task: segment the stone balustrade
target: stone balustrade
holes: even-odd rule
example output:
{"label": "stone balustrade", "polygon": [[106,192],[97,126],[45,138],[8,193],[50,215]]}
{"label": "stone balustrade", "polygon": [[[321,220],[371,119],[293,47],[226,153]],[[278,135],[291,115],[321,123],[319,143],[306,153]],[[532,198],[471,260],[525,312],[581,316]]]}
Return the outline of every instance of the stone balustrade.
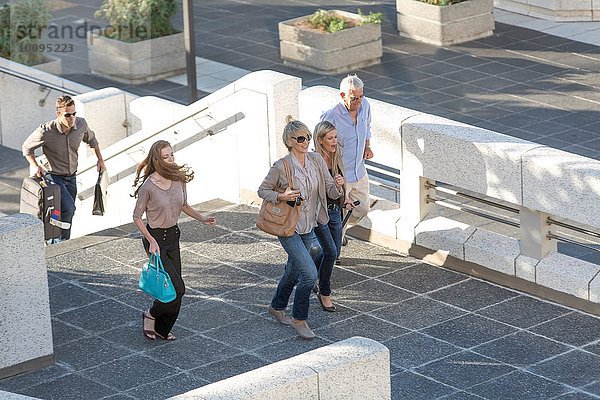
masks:
{"label": "stone balustrade", "polygon": [[[480,128],[369,99],[374,120],[372,146],[375,152],[375,162],[401,170],[401,202],[397,204],[380,200],[376,206],[353,232],[357,236],[407,253],[421,247],[420,256],[433,263],[446,266],[461,265],[460,270],[470,271],[476,264],[495,276],[497,281],[600,313],[600,265],[595,264],[557,253],[557,240],[547,238],[547,233],[554,233],[554,227],[547,224],[548,216],[591,230],[600,231],[600,161],[591,159]],[[439,206],[426,201],[427,195],[435,199],[435,191],[425,186],[437,181],[509,204],[519,210],[520,236],[516,239],[437,215]],[[322,111],[338,101],[338,90],[326,87],[310,87],[300,93],[300,119],[313,127]],[[518,279],[507,281],[495,272]],[[533,289],[523,280],[534,284]],[[590,303],[579,303],[578,298]]]}
{"label": "stone balustrade", "polygon": [[390,368],[389,350],[383,345],[373,340],[360,337],[354,337],[301,354],[191,391],[170,398],[169,400],[255,400],[270,399],[274,400],[295,399],[336,399],[353,400],[372,399],[383,400],[391,398]]}
{"label": "stone balustrade", "polygon": [[0,218],[0,273],[2,280],[0,295],[0,312],[2,316],[0,323],[0,379],[51,365],[53,361],[53,347],[50,314],[48,282],[44,248],[43,226],[40,220],[28,214],[16,214]]}

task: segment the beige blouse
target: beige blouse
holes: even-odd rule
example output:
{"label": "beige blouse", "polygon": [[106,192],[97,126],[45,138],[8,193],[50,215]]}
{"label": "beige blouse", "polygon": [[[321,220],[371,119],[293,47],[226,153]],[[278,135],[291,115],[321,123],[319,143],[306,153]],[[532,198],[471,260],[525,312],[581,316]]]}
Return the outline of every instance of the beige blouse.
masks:
{"label": "beige blouse", "polygon": [[176,225],[178,219],[181,213],[182,209],[187,203],[187,195],[185,183],[180,181],[172,181],[170,189],[164,190],[155,185],[150,178],[147,178],[140,188],[133,214],[133,219],[141,218],[145,211],[147,224],[152,228],[168,228]]}
{"label": "beige blouse", "polygon": [[319,180],[319,167],[308,157],[305,158],[305,167],[302,166],[295,156],[292,156],[292,173],[298,185],[296,189],[300,189],[300,194],[303,199],[301,206],[302,207],[295,231],[299,234],[305,234],[310,232],[313,228],[317,226],[317,214],[319,203],[316,199],[318,198]]}

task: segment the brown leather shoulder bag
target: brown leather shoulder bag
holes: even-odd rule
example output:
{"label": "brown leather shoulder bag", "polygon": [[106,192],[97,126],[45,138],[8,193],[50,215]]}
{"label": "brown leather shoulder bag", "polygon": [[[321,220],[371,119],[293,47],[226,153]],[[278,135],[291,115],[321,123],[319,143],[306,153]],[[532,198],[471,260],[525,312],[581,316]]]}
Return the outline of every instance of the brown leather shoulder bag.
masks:
{"label": "brown leather shoulder bag", "polygon": [[[279,201],[274,204],[268,201],[263,200],[259,213],[256,226],[263,231],[269,234],[280,237],[289,237],[294,235],[295,229],[299,218],[300,210],[300,206],[291,206],[285,201]],[[284,167],[288,183],[288,187],[292,188],[292,179],[289,162],[284,159]],[[285,191],[281,188],[274,189],[280,193]]]}

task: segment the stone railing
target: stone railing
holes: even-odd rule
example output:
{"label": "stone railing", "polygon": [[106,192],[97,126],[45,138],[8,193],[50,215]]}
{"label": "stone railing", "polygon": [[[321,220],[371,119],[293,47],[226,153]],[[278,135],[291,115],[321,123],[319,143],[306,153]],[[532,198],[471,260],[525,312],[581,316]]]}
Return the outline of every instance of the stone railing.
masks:
{"label": "stone railing", "polygon": [[389,350],[383,345],[373,340],[360,337],[355,337],[313,350],[291,358],[265,366],[170,398],[170,400],[257,400],[268,399],[273,400],[296,399],[331,399],[360,400],[364,399],[383,400],[391,398],[390,370]]}
{"label": "stone railing", "polygon": [[[436,264],[472,272],[474,266],[483,266],[480,274],[504,284],[540,294],[600,314],[600,265],[583,261],[557,252],[557,241],[546,235],[554,233],[555,227],[547,224],[548,217],[600,232],[600,161],[594,160],[483,129],[369,99],[372,108],[374,161],[401,171],[400,205],[381,200],[354,231],[356,236],[405,252],[410,252]],[[440,208],[426,196],[435,201],[436,193],[429,185],[437,181],[513,205],[518,211],[518,238],[513,238],[437,215]],[[311,87],[300,93],[300,118],[311,127],[317,122],[321,111],[335,103],[339,97],[337,90],[325,87]]]}
{"label": "stone railing", "polygon": [[[157,109],[166,109],[164,100],[153,98],[137,98],[130,103],[130,112],[141,121],[143,129],[107,147],[102,152],[110,179],[105,216],[92,216],[93,190],[97,177],[95,156],[90,156],[81,162],[78,171],[78,189],[77,212],[73,220],[72,236],[76,237],[107,228],[131,222],[135,199],[131,198],[133,178],[136,166],[146,155],[152,143],[160,139],[169,141],[175,148],[177,160],[190,166],[195,173],[195,180],[187,186],[188,202],[193,205],[217,197],[234,203],[255,201],[257,188],[273,161],[286,151],[280,139],[286,115],[297,113],[297,95],[301,88],[301,79],[271,71],[260,71],[248,75],[191,105],[170,107],[169,119],[156,119]],[[121,99],[115,96],[112,101],[120,103]],[[147,119],[156,123],[148,124]]]}
{"label": "stone railing", "polygon": [[[47,272],[43,242],[43,226],[40,220],[28,214],[16,214],[0,218],[0,273],[2,280],[0,287],[0,312],[2,316],[0,323],[0,379],[10,376],[51,365],[53,361],[53,347],[50,314]],[[0,398],[6,398],[0,391]]]}

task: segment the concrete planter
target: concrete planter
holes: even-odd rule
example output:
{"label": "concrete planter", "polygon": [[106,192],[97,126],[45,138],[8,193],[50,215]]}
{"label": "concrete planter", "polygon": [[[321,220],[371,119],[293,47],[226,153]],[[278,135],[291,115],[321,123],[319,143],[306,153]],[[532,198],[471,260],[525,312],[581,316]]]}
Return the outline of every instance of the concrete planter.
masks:
{"label": "concrete planter", "polygon": [[[280,55],[284,64],[300,69],[328,75],[341,73],[379,63],[382,57],[381,24],[368,24],[357,26],[333,33],[325,33],[296,26],[297,23],[306,20],[309,16],[304,16],[284,21],[279,23]],[[345,18],[359,21],[363,18],[357,14],[334,10],[335,14]]]}
{"label": "concrete planter", "polygon": [[88,36],[88,61],[91,72],[98,75],[123,83],[132,84],[140,84],[159,80],[171,76],[185,73],[185,61],[184,34],[180,33],[142,41],[130,43],[108,38],[93,33]]}
{"label": "concrete planter", "polygon": [[438,6],[425,3],[415,0],[396,0],[398,30],[400,35],[416,40],[436,45],[443,46],[461,43],[493,35],[494,28],[493,0],[471,0],[447,6]]}
{"label": "concrete planter", "polygon": [[579,0],[567,1],[529,0],[495,0],[495,6],[500,9],[522,14],[553,21],[600,21],[600,0]]}

